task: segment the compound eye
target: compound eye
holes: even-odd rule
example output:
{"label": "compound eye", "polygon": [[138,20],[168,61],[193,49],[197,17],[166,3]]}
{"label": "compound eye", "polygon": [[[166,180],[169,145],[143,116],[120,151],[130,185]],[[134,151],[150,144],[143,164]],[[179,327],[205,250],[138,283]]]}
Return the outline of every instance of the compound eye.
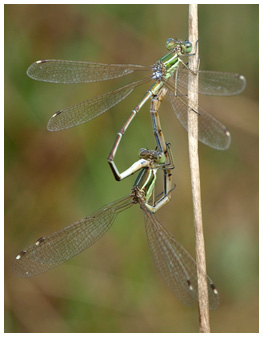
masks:
{"label": "compound eye", "polygon": [[174,39],[170,38],[166,41],[166,47],[169,51],[173,49],[176,45],[176,41]]}
{"label": "compound eye", "polygon": [[164,164],[165,162],[165,157],[164,153],[160,153],[158,156],[158,163],[160,164]]}
{"label": "compound eye", "polygon": [[184,53],[188,54],[189,53],[192,51],[192,45],[190,41],[186,41],[182,44],[182,48],[184,52]]}
{"label": "compound eye", "polygon": [[145,156],[146,156],[148,152],[145,148],[141,148],[139,151],[139,158],[145,158]]}

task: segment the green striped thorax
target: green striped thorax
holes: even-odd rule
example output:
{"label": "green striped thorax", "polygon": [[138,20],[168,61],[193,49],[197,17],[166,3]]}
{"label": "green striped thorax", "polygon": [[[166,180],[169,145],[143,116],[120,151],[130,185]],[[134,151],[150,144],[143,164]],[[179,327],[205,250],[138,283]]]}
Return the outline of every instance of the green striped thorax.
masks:
{"label": "green striped thorax", "polygon": [[166,164],[165,163],[165,156],[163,152],[155,151],[153,150],[141,149],[139,153],[140,158],[147,160],[149,160],[150,164],[149,167],[143,168],[138,175],[133,186],[133,189],[137,188],[138,189],[143,193],[146,201],[147,203],[151,196],[152,195],[156,180],[156,175],[160,165]]}
{"label": "green striped thorax", "polygon": [[164,79],[166,80],[170,78],[178,66],[179,58],[179,57],[183,55],[188,54],[192,51],[192,46],[191,42],[187,41],[188,40],[184,41],[175,40],[171,38],[169,38],[166,42],[166,47],[169,51],[169,53],[164,56],[160,59],[157,62],[152,68],[153,72],[152,79],[159,81],[163,80]]}

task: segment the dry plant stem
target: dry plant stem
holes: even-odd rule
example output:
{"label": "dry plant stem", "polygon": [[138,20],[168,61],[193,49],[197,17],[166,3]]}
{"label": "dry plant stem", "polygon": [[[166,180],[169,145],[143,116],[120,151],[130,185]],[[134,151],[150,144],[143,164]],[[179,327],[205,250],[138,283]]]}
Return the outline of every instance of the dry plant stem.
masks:
{"label": "dry plant stem", "polygon": [[[188,133],[189,155],[191,182],[193,205],[193,213],[195,233],[196,249],[196,257],[199,299],[198,303],[199,307],[199,328],[200,332],[206,333],[210,332],[208,294],[206,274],[206,263],[203,231],[201,201],[200,178],[198,150],[198,114],[196,113],[198,110],[198,74],[194,75],[189,72],[188,94],[189,104],[190,108],[188,112]],[[198,42],[198,5],[189,5],[189,40],[192,42],[196,55],[189,57],[189,68],[197,72],[199,63],[198,48],[197,40]]]}

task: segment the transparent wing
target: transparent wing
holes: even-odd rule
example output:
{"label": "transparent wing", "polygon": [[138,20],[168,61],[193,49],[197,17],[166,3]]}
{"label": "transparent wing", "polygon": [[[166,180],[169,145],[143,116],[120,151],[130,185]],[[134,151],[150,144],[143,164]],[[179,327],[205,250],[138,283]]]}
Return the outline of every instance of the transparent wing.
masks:
{"label": "transparent wing", "polygon": [[[244,90],[246,86],[246,80],[244,76],[236,73],[223,72],[209,71],[199,71],[199,93],[205,95],[228,96],[240,94]],[[188,78],[189,70],[180,68],[178,71],[178,84],[187,89],[188,85]]]}
{"label": "transparent wing", "polygon": [[21,277],[27,277],[39,274],[49,270],[61,264],[88,248],[104,235],[110,227],[118,213],[123,211],[133,205],[133,202],[130,196],[124,198],[109,204],[100,209],[89,216],[53,233],[41,238],[37,240],[35,244],[20,252],[15,259],[14,268],[15,273]]}
{"label": "transparent wing", "polygon": [[[231,142],[231,137],[230,133],[227,128],[210,114],[201,107],[199,106],[197,111],[198,115],[198,137],[199,141],[209,146],[218,150],[226,150],[229,146]],[[186,96],[181,90],[177,89],[177,96],[174,95],[174,90],[169,92],[172,107],[178,119],[184,128],[188,131],[188,102]],[[170,89],[172,87],[169,85]]]}
{"label": "transparent wing", "polygon": [[89,121],[98,116],[104,112],[108,110],[124,99],[133,91],[136,86],[149,82],[152,79],[149,77],[145,79],[131,83],[118,89],[76,104],[61,110],[60,110],[53,115],[49,121],[47,126],[48,130],[53,131],[57,131],[69,128]]}
{"label": "transparent wing", "polygon": [[34,62],[27,70],[27,75],[34,80],[56,83],[63,83],[67,84],[72,83],[85,83],[94,82],[112,79],[124,76],[136,71],[152,70],[150,66],[145,66],[125,64],[107,64],[88,62],[61,60],[52,60],[42,60]]}
{"label": "transparent wing", "polygon": [[[198,300],[198,293],[197,278],[196,263],[192,257],[189,254],[174,238],[162,225],[158,219],[144,208],[146,221],[145,222],[148,241],[151,252],[156,266],[162,276],[177,298],[187,306],[191,306],[193,302]],[[219,296],[216,288],[211,279],[207,276],[210,309],[213,310],[217,309],[219,302]]]}

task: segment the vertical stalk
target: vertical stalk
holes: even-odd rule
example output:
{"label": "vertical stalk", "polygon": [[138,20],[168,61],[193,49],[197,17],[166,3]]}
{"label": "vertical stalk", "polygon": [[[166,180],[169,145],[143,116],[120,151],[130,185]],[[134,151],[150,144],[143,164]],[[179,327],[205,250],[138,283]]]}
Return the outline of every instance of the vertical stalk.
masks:
{"label": "vertical stalk", "polygon": [[[200,177],[198,149],[198,114],[195,112],[198,111],[198,73],[196,76],[189,71],[188,94],[189,103],[188,118],[188,135],[189,157],[190,166],[191,184],[193,204],[193,213],[195,233],[196,249],[196,259],[197,269],[198,289],[199,299],[198,303],[199,307],[199,328],[200,332],[206,333],[210,332],[208,294],[206,274],[206,264],[202,217],[201,200]],[[193,45],[196,55],[189,57],[189,68],[197,72],[199,63],[198,48],[198,44],[195,43],[198,41],[198,5],[190,4],[189,7],[189,40]]]}

